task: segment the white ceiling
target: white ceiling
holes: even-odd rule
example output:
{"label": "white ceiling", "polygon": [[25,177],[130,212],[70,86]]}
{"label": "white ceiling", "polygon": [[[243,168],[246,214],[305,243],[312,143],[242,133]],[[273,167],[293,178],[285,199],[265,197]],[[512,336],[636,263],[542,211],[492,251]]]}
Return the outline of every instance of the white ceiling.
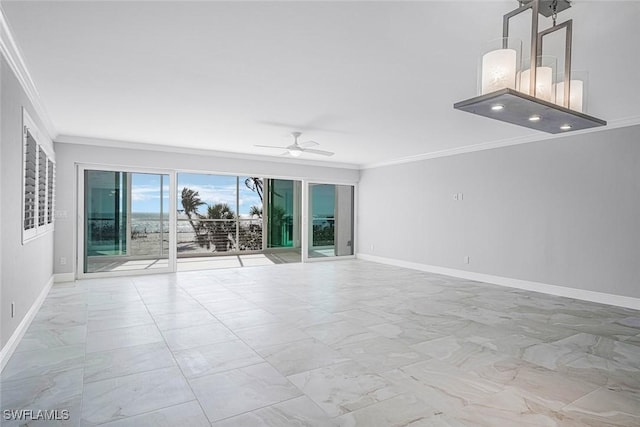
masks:
{"label": "white ceiling", "polygon": [[[302,140],[312,139],[321,143],[320,149],[337,152],[332,158],[315,160],[366,165],[497,141],[520,140],[543,134],[454,110],[453,103],[476,95],[477,64],[482,42],[501,36],[501,15],[517,6],[517,1],[437,2],[307,2],[188,2],[182,1],[28,2],[2,1],[2,7],[57,134],[265,155],[280,155],[279,151],[257,148],[252,144],[289,145],[291,130],[304,131]],[[615,122],[640,122],[640,57],[637,46],[640,39],[640,1],[579,1],[559,19],[574,17],[574,68],[589,70],[589,114]]]}

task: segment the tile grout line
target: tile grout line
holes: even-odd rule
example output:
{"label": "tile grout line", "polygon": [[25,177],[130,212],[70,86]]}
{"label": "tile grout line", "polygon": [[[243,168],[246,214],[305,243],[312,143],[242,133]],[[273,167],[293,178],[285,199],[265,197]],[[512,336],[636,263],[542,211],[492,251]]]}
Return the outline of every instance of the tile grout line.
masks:
{"label": "tile grout line", "polygon": [[[235,368],[224,371],[224,372],[228,372],[232,370],[241,369],[251,366],[253,366],[264,363],[268,364],[268,365],[284,378],[285,378],[288,383],[301,393],[301,396],[306,396],[306,394],[296,386],[285,376],[278,370],[254,348],[237,335],[235,331],[230,328],[221,320],[213,313],[208,309],[195,297],[185,288],[183,286],[182,288],[189,296],[193,298],[209,313],[219,322],[234,335],[237,339],[249,348],[259,357],[264,361],[262,362],[246,366],[242,368]],[[275,405],[276,404],[272,404],[246,411],[242,413],[236,414],[230,417],[224,418],[226,419],[246,414],[256,410],[261,409]],[[211,424],[216,423],[223,419],[211,421],[206,413],[203,408],[203,411],[209,420]],[[236,293],[223,284],[220,285],[229,290],[234,293]],[[194,391],[194,395],[198,401],[200,403],[196,395]],[[243,300],[247,298],[240,295]],[[204,375],[197,378],[201,378],[208,375]],[[209,374],[212,375],[216,375],[220,373]],[[173,351],[170,350],[173,356]],[[278,402],[277,404],[282,402]]]}
{"label": "tile grout line", "polygon": [[[141,299],[149,315],[152,319],[156,328],[162,339],[166,347],[169,352],[174,363],[178,370],[179,370],[183,380],[184,380],[201,410],[203,414],[207,419],[211,423],[206,414],[203,407],[186,376],[183,371],[181,367],[177,361],[173,352],[171,348],[168,344],[165,337],[160,329],[157,324],[156,320],[148,309],[147,304],[141,294],[136,284],[135,279],[132,279],[133,286]],[[166,408],[161,408],[154,411],[156,411]],[[186,401],[181,403],[187,403]]]}
{"label": "tile grout line", "polygon": [[[317,406],[330,418],[331,418],[324,410],[315,403],[315,401],[302,390],[290,381],[288,377],[281,372],[270,362],[265,358],[252,346],[247,343],[230,328],[225,325],[226,328],[233,333],[236,338],[248,347],[261,358],[263,359],[263,363],[267,364],[285,379],[292,386],[300,393],[300,396],[285,400],[286,401],[304,396]],[[261,409],[269,407],[282,403],[283,401],[250,410],[223,419],[228,419],[237,416],[243,415]],[[215,313],[213,313],[203,306],[204,309],[208,312],[218,321],[223,324],[225,323],[217,317]],[[186,288],[182,287],[185,291],[201,305],[200,301],[196,297],[189,293]],[[309,337],[293,341],[294,342],[302,341],[306,339],[316,339],[310,335]],[[234,291],[230,289],[225,285],[221,284],[225,288],[235,293]],[[244,368],[235,368],[223,372],[228,372],[231,370],[240,369]],[[222,421],[222,419],[220,420],[212,421],[210,420],[211,423]],[[267,310],[261,309],[271,314],[276,315]],[[246,300],[246,297],[240,295],[241,298]],[[254,366],[258,364],[254,364],[243,367]],[[240,328],[243,329],[252,329],[250,328]],[[198,379],[206,376],[205,374]],[[331,364],[339,363],[337,361]],[[290,342],[284,344],[290,344]],[[210,375],[216,375],[217,373]],[[280,320],[284,322],[281,318]]]}

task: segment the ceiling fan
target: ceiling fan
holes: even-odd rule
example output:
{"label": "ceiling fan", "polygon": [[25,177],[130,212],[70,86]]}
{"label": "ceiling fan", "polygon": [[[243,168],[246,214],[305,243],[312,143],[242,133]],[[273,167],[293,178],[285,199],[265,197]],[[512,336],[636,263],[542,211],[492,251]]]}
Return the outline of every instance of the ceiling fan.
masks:
{"label": "ceiling fan", "polygon": [[294,138],[294,143],[291,145],[285,147],[281,146],[259,145],[254,145],[255,147],[272,148],[283,149],[288,150],[281,154],[284,155],[289,155],[293,157],[299,157],[303,153],[318,154],[316,155],[331,156],[335,153],[327,151],[314,149],[309,148],[320,144],[314,141],[298,142],[298,138],[301,136],[301,132],[292,132],[291,134]]}

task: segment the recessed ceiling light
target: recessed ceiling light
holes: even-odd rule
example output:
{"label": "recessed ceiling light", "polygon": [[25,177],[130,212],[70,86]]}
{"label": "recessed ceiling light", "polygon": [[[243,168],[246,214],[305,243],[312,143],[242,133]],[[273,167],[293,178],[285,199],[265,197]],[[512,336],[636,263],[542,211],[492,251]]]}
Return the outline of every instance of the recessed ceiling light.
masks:
{"label": "recessed ceiling light", "polygon": [[504,109],[505,108],[504,105],[500,104],[496,104],[491,107],[491,110],[496,111],[500,111]]}
{"label": "recessed ceiling light", "polygon": [[532,122],[537,122],[541,120],[541,116],[537,115],[533,115],[528,118],[528,120]]}
{"label": "recessed ceiling light", "polygon": [[572,126],[568,124],[564,124],[559,128],[562,130],[568,130],[572,129]]}

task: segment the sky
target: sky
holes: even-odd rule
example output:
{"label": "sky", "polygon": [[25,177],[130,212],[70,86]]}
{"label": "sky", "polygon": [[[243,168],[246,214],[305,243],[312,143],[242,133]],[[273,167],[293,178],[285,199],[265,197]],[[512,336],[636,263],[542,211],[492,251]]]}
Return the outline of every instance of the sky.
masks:
{"label": "sky", "polygon": [[[181,196],[182,189],[186,187],[198,192],[200,199],[208,205],[219,203],[226,203],[236,212],[236,176],[212,175],[179,173],[177,187],[177,209],[182,211]],[[160,175],[155,174],[132,173],[132,213],[160,213]],[[319,185],[314,187],[312,193],[314,216],[333,216],[335,193],[332,185]],[[239,212],[241,216],[248,217],[251,206],[262,207],[262,203],[257,193],[249,189],[245,184],[246,176],[240,176],[239,181]],[[163,175],[163,196],[164,202],[163,211],[167,214],[169,207],[169,175]],[[206,205],[199,208],[199,213],[206,215]]]}
{"label": "sky", "polygon": [[[187,187],[198,192],[200,199],[209,205],[219,203],[226,203],[236,212],[236,176],[230,176],[194,174],[179,173],[177,189],[177,209],[182,210],[180,194],[183,188]],[[160,209],[160,174],[149,174],[133,173],[132,178],[132,212],[141,213],[158,213]],[[246,177],[239,177],[239,213],[247,216],[252,205],[262,207],[262,203],[257,193],[246,187],[245,182]],[[164,174],[163,185],[164,212],[167,212],[169,207],[169,176]],[[206,206],[202,206],[198,211],[202,214],[206,214]]]}

